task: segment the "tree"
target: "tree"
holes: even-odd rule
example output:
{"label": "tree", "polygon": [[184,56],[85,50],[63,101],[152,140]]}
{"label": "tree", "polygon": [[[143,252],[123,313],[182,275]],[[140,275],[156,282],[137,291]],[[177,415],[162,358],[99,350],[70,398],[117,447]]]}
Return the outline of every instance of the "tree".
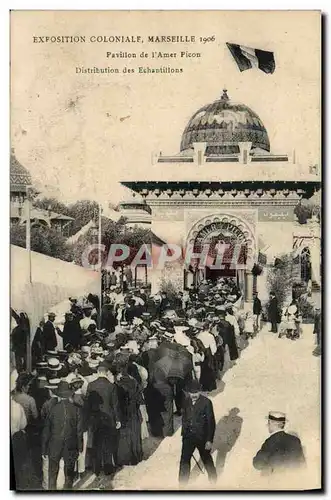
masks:
{"label": "tree", "polygon": [[10,240],[11,244],[21,247],[25,248],[26,246],[26,231],[25,226],[19,224],[15,224],[11,226],[10,233]]}
{"label": "tree", "polygon": [[69,205],[68,210],[68,215],[74,219],[71,225],[70,231],[71,235],[75,234],[83,227],[92,220],[98,220],[99,212],[99,206],[97,202],[89,200],[80,200],[73,204]]}
{"label": "tree", "polygon": [[[71,252],[66,243],[66,239],[57,231],[47,226],[36,225],[31,228],[31,250],[46,255],[68,261],[72,260]],[[26,229],[25,225],[17,225],[12,226],[10,234],[12,244],[25,248],[26,246]]]}
{"label": "tree", "polygon": [[69,211],[70,211],[68,207],[63,203],[52,197],[44,197],[40,199],[35,199],[33,202],[33,206],[40,209],[44,210],[48,210],[49,209],[56,213],[65,215],[70,216]]}
{"label": "tree", "polygon": [[267,280],[269,292],[274,292],[278,300],[279,307],[282,308],[285,304],[289,296],[292,296],[292,287],[294,282],[292,270],[293,260],[292,254],[282,254],[279,258],[275,259],[275,265],[271,268],[268,269]]}
{"label": "tree", "polygon": [[320,199],[320,195],[316,194],[311,199],[305,200],[299,202],[294,209],[294,212],[297,217],[300,224],[306,224],[308,220],[312,218],[313,215],[315,215],[320,223],[321,208]]}

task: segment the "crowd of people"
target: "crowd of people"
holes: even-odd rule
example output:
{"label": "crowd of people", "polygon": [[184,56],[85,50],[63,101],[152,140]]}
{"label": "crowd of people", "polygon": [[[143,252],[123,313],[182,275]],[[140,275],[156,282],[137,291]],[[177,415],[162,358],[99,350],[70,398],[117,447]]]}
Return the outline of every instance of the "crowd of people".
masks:
{"label": "crowd of people", "polygon": [[198,288],[169,296],[164,291],[152,295],[147,287],[132,288],[132,283],[124,287],[113,278],[107,284],[100,306],[98,297],[90,294],[86,297],[71,297],[68,302],[69,308],[61,322],[57,321],[55,313],[50,311],[37,330],[32,343],[32,372],[27,372],[21,362],[12,373],[11,412],[12,447],[17,490],[40,489],[51,490],[72,488],[76,480],[90,469],[100,478],[112,474],[124,465],[135,465],[144,459],[144,439],[153,436],[161,438],[174,434],[174,415],[182,415],[186,386],[196,380],[205,393],[215,390],[224,370],[236,363],[245,339],[256,336],[260,328],[262,306],[256,293],[250,312],[242,308],[243,299],[235,282],[230,278],[220,278],[217,282],[203,281]]}

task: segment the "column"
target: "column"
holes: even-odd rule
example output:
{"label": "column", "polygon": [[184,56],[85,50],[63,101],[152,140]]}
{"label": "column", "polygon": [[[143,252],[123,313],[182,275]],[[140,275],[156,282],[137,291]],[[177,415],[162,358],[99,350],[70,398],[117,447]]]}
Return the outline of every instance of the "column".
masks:
{"label": "column", "polygon": [[243,269],[237,269],[237,277],[238,285],[243,297],[245,298],[246,294],[245,289],[245,273]]}
{"label": "column", "polygon": [[253,276],[251,272],[246,272],[245,275],[245,284],[246,292],[245,301],[248,302],[252,302],[253,298]]}

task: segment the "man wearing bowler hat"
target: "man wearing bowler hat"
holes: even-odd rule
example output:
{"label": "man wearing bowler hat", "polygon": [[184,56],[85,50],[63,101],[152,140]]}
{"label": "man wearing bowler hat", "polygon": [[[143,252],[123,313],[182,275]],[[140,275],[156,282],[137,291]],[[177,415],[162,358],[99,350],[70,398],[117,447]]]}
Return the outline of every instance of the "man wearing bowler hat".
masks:
{"label": "man wearing bowler hat", "polygon": [[212,445],[215,431],[215,417],[211,400],[201,394],[201,387],[198,381],[192,379],[187,386],[186,390],[188,394],[183,406],[182,423],[182,449],[180,462],[179,479],[180,484],[184,485],[188,482],[190,474],[190,462],[195,449],[197,448],[208,474],[209,480],[216,483],[217,475],[211,454]]}
{"label": "man wearing bowler hat", "polygon": [[305,464],[305,459],[300,439],[294,435],[284,432],[286,421],[286,415],[281,412],[274,412],[269,412],[268,419],[268,428],[270,435],[263,444],[261,448],[253,459],[253,464],[254,468],[259,470],[264,474],[271,474],[278,471],[301,467]]}

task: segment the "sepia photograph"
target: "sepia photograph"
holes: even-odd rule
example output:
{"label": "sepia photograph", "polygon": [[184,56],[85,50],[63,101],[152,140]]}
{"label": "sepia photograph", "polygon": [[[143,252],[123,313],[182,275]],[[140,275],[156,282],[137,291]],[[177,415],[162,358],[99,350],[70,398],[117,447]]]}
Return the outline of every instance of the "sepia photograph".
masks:
{"label": "sepia photograph", "polygon": [[322,491],[322,250],[321,12],[317,10],[258,11],[74,10],[11,10],[10,15],[10,353],[10,451],[11,489],[22,492],[77,491]]}

